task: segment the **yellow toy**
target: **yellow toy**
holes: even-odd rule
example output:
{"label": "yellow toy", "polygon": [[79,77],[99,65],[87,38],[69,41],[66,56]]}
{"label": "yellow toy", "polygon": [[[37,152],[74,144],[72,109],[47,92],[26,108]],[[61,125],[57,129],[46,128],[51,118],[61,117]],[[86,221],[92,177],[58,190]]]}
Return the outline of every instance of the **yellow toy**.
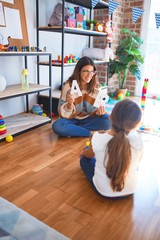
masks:
{"label": "yellow toy", "polygon": [[8,135],[7,137],[6,135],[6,142],[10,143],[11,142],[13,141],[13,136],[12,135]]}
{"label": "yellow toy", "polygon": [[90,141],[88,140],[86,143],[85,149],[88,149],[90,145]]}

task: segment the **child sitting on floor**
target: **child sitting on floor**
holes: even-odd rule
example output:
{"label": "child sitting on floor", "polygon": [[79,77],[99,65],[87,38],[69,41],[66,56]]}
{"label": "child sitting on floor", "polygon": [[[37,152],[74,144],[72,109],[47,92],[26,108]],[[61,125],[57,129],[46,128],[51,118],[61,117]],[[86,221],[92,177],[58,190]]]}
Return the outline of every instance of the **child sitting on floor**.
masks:
{"label": "child sitting on floor", "polygon": [[136,130],[141,121],[142,114],[141,110],[138,105],[134,102],[128,99],[124,99],[116,104],[112,111],[110,116],[111,124],[111,129],[101,132],[95,132],[92,137],[90,146],[84,150],[82,155],[80,159],[80,165],[84,173],[94,189],[95,190],[102,195],[106,197],[115,197],[126,196],[134,193],[136,188],[136,183],[138,172],[138,165],[143,153],[143,143],[139,133]]}

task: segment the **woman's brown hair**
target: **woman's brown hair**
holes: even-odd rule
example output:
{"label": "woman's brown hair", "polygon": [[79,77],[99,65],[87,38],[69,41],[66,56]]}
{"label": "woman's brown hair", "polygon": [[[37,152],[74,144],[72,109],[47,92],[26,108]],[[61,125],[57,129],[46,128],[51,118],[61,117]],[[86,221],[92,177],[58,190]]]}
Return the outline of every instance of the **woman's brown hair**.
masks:
{"label": "woman's brown hair", "polygon": [[[83,67],[89,65],[93,66],[94,71],[96,72],[96,68],[94,63],[93,60],[88,57],[85,56],[83,57],[78,61],[72,74],[69,78],[68,81],[69,79],[70,86],[72,85],[72,81],[75,80],[77,80],[78,84],[81,90],[81,84],[80,73]],[[91,81],[90,81],[88,85],[88,89],[89,93],[94,93],[94,92],[99,86],[100,85],[97,78],[96,74],[94,75],[93,76]]]}
{"label": "woman's brown hair", "polygon": [[127,136],[130,131],[135,128],[140,121],[142,116],[142,113],[140,107],[134,102],[128,99],[124,99],[117,103],[113,109],[110,117],[111,121],[111,128],[115,134],[114,134],[113,138],[109,141],[106,149],[106,153],[105,160],[108,153],[109,157],[108,158],[108,163],[106,167],[106,173],[109,178],[110,178],[113,191],[120,191],[124,188],[125,182],[125,178],[130,165],[131,159],[131,148],[128,137]]}

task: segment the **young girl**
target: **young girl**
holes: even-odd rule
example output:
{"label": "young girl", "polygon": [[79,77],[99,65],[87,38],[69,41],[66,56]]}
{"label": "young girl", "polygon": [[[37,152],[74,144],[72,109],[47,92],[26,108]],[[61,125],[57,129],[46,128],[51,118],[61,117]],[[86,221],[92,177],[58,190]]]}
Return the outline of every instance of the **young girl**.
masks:
{"label": "young girl", "polygon": [[[90,136],[92,131],[102,130],[100,129],[106,130],[110,128],[110,123],[109,116],[106,111],[103,105],[98,108],[94,106],[95,101],[98,94],[100,85],[97,78],[96,73],[96,69],[94,63],[90,58],[86,57],[82,57],[77,63],[73,72],[73,73],[65,83],[63,87],[62,92],[59,103],[58,109],[60,118],[53,123],[52,127],[54,132],[61,136],[82,137],[86,137]],[[71,93],[71,91],[73,80],[76,80],[79,88],[82,95],[80,96],[76,93]]]}
{"label": "young girl", "polygon": [[138,105],[134,102],[128,99],[124,99],[116,104],[112,111],[110,116],[111,124],[111,129],[103,133],[97,132],[94,133],[91,142],[90,146],[83,151],[83,154],[80,160],[80,165],[87,178],[95,190],[102,195],[108,197],[116,197],[129,195],[134,193],[136,188],[136,183],[138,171],[138,165],[143,153],[143,144],[139,134],[136,130],[141,121],[142,114],[141,110]]}

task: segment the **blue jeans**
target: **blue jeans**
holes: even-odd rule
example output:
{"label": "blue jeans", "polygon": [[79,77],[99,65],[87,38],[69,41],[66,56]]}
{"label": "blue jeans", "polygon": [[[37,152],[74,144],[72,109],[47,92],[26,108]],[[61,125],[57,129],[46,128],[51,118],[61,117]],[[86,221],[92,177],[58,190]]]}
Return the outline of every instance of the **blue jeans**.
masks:
{"label": "blue jeans", "polygon": [[109,115],[107,114],[105,114],[99,117],[97,116],[91,117],[87,117],[86,119],[80,120],[73,118],[75,119],[70,119],[60,118],[55,121],[52,125],[52,128],[55,133],[61,136],[82,137],[88,137],[91,135],[91,131],[106,130],[108,130],[109,129],[111,124],[110,125]]}
{"label": "blue jeans", "polygon": [[98,192],[95,187],[92,178],[93,180],[95,165],[96,160],[93,156],[93,158],[87,158],[83,156],[80,159],[80,164],[81,168],[88,180],[94,190],[94,191]]}

